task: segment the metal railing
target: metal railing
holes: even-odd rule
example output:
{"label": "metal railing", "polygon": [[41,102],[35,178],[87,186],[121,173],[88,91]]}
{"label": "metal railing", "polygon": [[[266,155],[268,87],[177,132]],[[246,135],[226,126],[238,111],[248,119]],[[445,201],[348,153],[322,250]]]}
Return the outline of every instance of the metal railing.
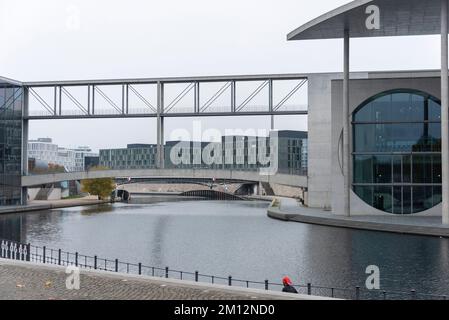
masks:
{"label": "metal railing", "polygon": [[[113,259],[101,258],[96,255],[92,256],[55,249],[49,248],[45,246],[35,246],[31,244],[23,244],[18,242],[7,240],[0,240],[0,258],[46,264],[61,266],[74,266],[84,269],[157,277],[192,281],[206,283],[266,290],[281,291],[284,286],[279,283],[275,283],[268,280],[260,281],[254,281],[235,278],[231,276],[226,277],[203,274],[198,271],[190,272],[173,269],[166,267],[158,267],[145,265],[141,263],[134,263],[119,261],[119,259]],[[312,283],[300,284],[294,286],[300,294],[319,296],[332,298],[358,300],[448,300],[448,295],[441,295],[422,293],[415,290],[403,291],[369,290],[358,286],[351,288],[343,288],[335,286],[328,286],[312,285]]]}
{"label": "metal railing", "polygon": [[[106,116],[118,116],[149,115],[156,116],[157,112],[149,108],[136,107],[128,109],[126,114],[124,114],[119,110],[112,108],[108,109],[104,108],[95,110],[95,114],[88,114],[84,111],[79,109],[64,109],[62,113],[55,115],[53,110],[49,109],[44,110],[40,109],[33,109],[29,110],[27,116],[30,117],[62,117],[66,116],[83,117]],[[179,114],[200,114],[217,113],[236,114],[266,113],[270,113],[267,105],[247,105],[244,110],[237,112],[233,112],[230,106],[214,106],[201,112],[195,112],[194,107],[177,107],[162,114],[163,116],[167,116]],[[308,106],[304,104],[298,104],[296,105],[286,105],[282,107],[282,110],[276,112],[280,114],[284,112],[308,112]]]}

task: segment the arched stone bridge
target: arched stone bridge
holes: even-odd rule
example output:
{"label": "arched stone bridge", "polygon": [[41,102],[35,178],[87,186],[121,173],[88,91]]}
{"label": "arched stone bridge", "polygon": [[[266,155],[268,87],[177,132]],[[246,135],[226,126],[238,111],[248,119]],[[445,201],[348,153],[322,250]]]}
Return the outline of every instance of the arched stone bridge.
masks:
{"label": "arched stone bridge", "polygon": [[193,181],[211,181],[211,180],[241,183],[255,182],[270,183],[296,187],[307,187],[307,176],[282,174],[268,175],[262,174],[257,171],[210,170],[206,169],[137,169],[135,170],[107,170],[46,174],[22,176],[22,187],[29,187],[66,181],[101,178],[109,177],[119,179],[125,179],[130,178],[138,180],[162,180],[183,179]]}

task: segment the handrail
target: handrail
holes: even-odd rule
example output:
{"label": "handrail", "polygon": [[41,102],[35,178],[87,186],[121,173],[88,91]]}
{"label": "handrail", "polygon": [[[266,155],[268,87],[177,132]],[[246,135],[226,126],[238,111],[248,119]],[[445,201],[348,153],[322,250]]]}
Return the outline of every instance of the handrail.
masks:
{"label": "handrail", "polygon": [[[41,247],[9,240],[0,240],[0,258],[63,266],[76,266],[80,268],[141,275],[150,275],[154,277],[171,278],[170,275],[177,274],[176,279],[200,282],[200,278],[207,278],[211,280],[207,283],[217,284],[219,283],[231,286],[239,283],[248,288],[261,288],[268,290],[278,289],[284,286],[279,283],[273,283],[268,280],[262,281],[257,281],[234,278],[231,276],[226,277],[202,274],[197,271],[193,272],[183,271],[174,269],[144,265],[141,263],[133,263],[120,261],[116,259],[101,258],[97,256],[82,255],[77,252],[73,253],[59,249],[55,249],[44,246]],[[401,298],[414,300],[419,299],[431,300],[429,299],[447,300],[448,295],[441,295],[425,293],[419,293],[415,290],[405,291],[368,290],[359,287],[351,288],[343,288],[335,286],[326,286],[312,285],[312,283],[300,284],[294,286],[300,293],[303,292],[309,295],[317,295],[338,298],[359,300],[370,299],[378,300],[397,299]],[[186,275],[191,277],[186,279]]]}

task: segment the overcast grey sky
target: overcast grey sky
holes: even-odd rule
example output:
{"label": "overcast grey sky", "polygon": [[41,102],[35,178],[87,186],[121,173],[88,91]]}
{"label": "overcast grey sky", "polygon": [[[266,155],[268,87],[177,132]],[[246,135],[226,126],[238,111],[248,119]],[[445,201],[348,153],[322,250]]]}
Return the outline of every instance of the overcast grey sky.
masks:
{"label": "overcast grey sky", "polygon": [[[286,42],[286,34],[302,24],[349,1],[345,0],[312,1],[308,0],[189,0],[130,0],[126,1],[106,0],[0,0],[0,35],[2,42],[0,53],[0,75],[22,81],[47,80],[114,78],[243,74],[323,72],[342,70],[342,40]],[[155,121],[151,119],[126,120],[40,121],[31,123],[30,138],[45,136],[52,137],[59,144],[67,146],[90,145],[95,149],[125,145],[134,142],[155,142]],[[356,39],[352,41],[352,71],[372,70],[435,69],[439,67],[439,42],[437,36],[373,39]],[[203,128],[269,128],[269,118],[201,119]],[[276,128],[307,130],[305,117],[285,117],[276,121]],[[192,128],[192,119],[167,119],[166,124],[166,139],[175,128]]]}

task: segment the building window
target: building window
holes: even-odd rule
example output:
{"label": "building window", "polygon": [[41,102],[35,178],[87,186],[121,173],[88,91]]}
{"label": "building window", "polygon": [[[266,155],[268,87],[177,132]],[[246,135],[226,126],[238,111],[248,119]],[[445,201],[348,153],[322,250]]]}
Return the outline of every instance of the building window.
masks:
{"label": "building window", "polygon": [[423,92],[407,90],[396,90],[383,93],[370,99],[357,108],[353,115],[353,190],[362,200],[371,206],[388,213],[397,214],[411,214],[425,211],[441,203],[441,109],[439,100]]}

